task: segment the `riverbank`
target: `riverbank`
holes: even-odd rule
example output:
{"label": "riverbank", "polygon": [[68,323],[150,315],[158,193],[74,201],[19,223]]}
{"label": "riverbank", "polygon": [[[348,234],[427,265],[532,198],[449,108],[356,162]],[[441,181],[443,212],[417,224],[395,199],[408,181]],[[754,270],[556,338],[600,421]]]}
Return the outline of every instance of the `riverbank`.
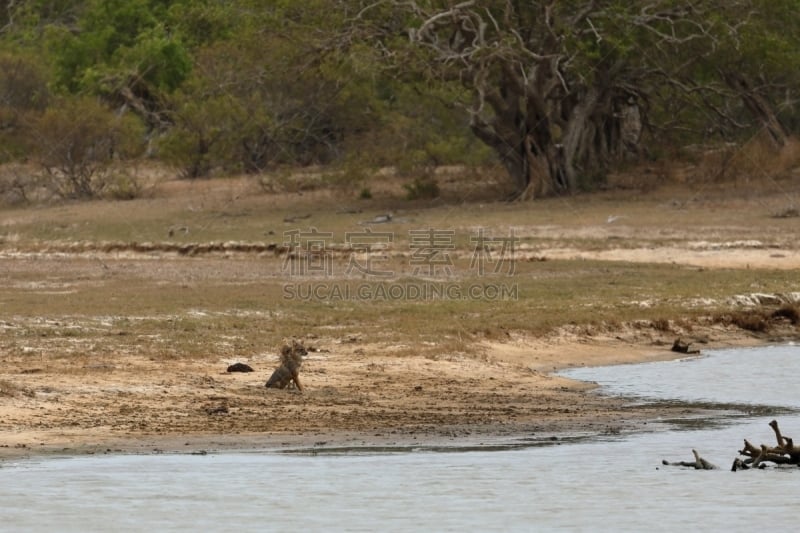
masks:
{"label": "riverbank", "polygon": [[[386,199],[370,200],[351,209],[326,192],[278,196],[255,192],[246,181],[226,180],[195,184],[169,183],[169,192],[126,203],[96,202],[0,210],[0,458],[59,453],[191,451],[233,448],[340,446],[472,445],[489,442],[612,434],[638,429],[657,420],[693,414],[697,407],[678,405],[641,406],[591,393],[592,387],[555,376],[554,370],[572,366],[628,363],[675,357],[671,344],[679,337],[701,350],[798,338],[796,319],[774,312],[797,305],[800,252],[796,218],[774,217],[799,185],[783,182],[779,191],[737,197],[729,190],[662,190],[643,197],[625,192],[540,201],[534,205],[497,203],[395,207],[386,218]],[[265,389],[281,346],[289,338],[303,339],[310,352],[301,372],[304,391]],[[419,264],[419,228],[447,240],[438,252],[450,262]],[[315,254],[290,254],[292,236],[317,232],[326,244]],[[369,235],[365,227],[389,237],[370,250],[352,253],[346,235]],[[500,239],[487,255],[474,247],[481,230]],[[254,367],[253,373],[227,373],[227,366],[238,361]],[[514,239],[514,253],[503,257],[503,239]]]}
{"label": "riverbank", "polygon": [[[263,389],[263,375],[221,373],[219,364],[197,361],[157,384],[146,383],[140,370],[138,377],[112,371],[101,380],[66,376],[28,381],[28,390],[61,392],[46,400],[42,396],[55,392],[38,392],[34,397],[5,399],[2,410],[6,426],[3,432],[0,460],[37,456],[118,453],[202,453],[237,450],[266,450],[271,451],[357,449],[389,450],[412,449],[501,449],[668,428],[670,420],[722,414],[718,408],[682,403],[644,404],[594,393],[594,386],[555,376],[550,372],[572,366],[625,364],[685,357],[669,350],[668,336],[652,338],[647,345],[618,334],[612,338],[552,339],[548,342],[487,343],[482,360],[437,360],[407,356],[400,362],[390,356],[363,355],[364,347],[346,346],[310,354],[303,392]],[[727,328],[700,328],[703,349],[743,346],[798,337],[790,327],[761,339]],[[163,387],[162,391],[130,399],[132,391]],[[120,426],[120,421],[132,417],[141,422],[141,428]],[[134,416],[125,402],[136,405]]]}

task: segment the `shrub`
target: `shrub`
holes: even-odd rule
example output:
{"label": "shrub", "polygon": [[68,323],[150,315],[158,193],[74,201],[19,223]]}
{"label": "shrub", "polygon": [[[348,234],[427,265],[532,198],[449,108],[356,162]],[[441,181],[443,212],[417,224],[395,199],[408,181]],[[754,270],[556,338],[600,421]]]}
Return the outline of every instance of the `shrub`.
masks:
{"label": "shrub", "polygon": [[11,163],[0,166],[0,202],[10,205],[14,205],[27,203],[35,198],[36,191],[41,187],[41,176],[27,165],[15,163]]}
{"label": "shrub", "polygon": [[796,325],[800,324],[800,311],[798,311],[798,307],[795,305],[789,304],[785,304],[773,312],[771,316],[773,318],[784,318],[790,321],[791,324]]}
{"label": "shrub", "polygon": [[68,98],[47,109],[32,126],[29,133],[39,163],[47,174],[48,184],[55,193],[64,198],[92,198],[101,195],[109,183],[108,168],[115,159],[138,155],[143,149],[141,124],[132,116],[117,116],[93,98]]}
{"label": "shrub", "polygon": [[439,198],[441,191],[435,179],[429,176],[416,177],[413,182],[402,185],[406,190],[406,196],[408,200],[429,199]]}
{"label": "shrub", "polygon": [[38,60],[22,55],[5,52],[0,52],[0,162],[12,161],[25,155],[29,149],[24,135],[20,135],[23,125],[29,120],[29,116],[44,109],[47,104],[49,96],[45,76]]}
{"label": "shrub", "polygon": [[123,170],[108,174],[104,180],[104,186],[103,195],[107,198],[117,200],[131,200],[141,196],[143,189],[141,182],[135,176],[128,172]]}
{"label": "shrub", "polygon": [[741,328],[749,331],[758,332],[765,332],[768,328],[768,323],[763,314],[759,312],[740,312],[732,314],[732,323]]}
{"label": "shrub", "polygon": [[765,134],[760,134],[742,144],[728,143],[702,152],[693,178],[703,181],[755,181],[767,178],[774,179],[790,175],[792,170],[800,166],[800,141],[793,138],[789,139],[786,145],[780,149],[776,148]]}
{"label": "shrub", "polygon": [[761,310],[750,310],[746,311],[736,311],[732,313],[718,315],[714,317],[714,322],[729,325],[734,325],[742,329],[755,332],[766,332],[769,326],[765,313]]}
{"label": "shrub", "polygon": [[653,328],[657,331],[662,332],[671,332],[671,328],[670,325],[669,320],[662,318],[652,320],[651,324]]}
{"label": "shrub", "polygon": [[225,149],[225,139],[230,138],[235,128],[235,117],[231,116],[231,103],[223,97],[192,100],[191,95],[183,95],[175,104],[174,117],[177,123],[158,143],[159,157],[169,165],[176,168],[183,179],[209,178],[213,169],[221,163]]}

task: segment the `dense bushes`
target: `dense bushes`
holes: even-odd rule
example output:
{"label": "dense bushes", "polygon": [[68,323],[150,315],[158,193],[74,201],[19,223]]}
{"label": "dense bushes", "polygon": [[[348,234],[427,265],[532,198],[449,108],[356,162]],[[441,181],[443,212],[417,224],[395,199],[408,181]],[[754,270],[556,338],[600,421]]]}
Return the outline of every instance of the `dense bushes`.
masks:
{"label": "dense bushes", "polygon": [[27,132],[30,139],[31,150],[48,177],[46,184],[57,195],[66,198],[90,198],[100,196],[112,183],[109,173],[109,168],[115,159],[126,159],[141,154],[143,147],[143,136],[140,122],[130,115],[115,115],[94,98],[60,98],[31,124]]}
{"label": "dense bushes", "polygon": [[[514,63],[522,34],[552,19],[538,16],[550,3],[530,2],[514,7],[525,32],[505,33],[507,2],[486,2],[479,15],[495,21],[488,29],[497,46],[459,56],[433,57],[411,39],[411,29],[429,14],[439,35],[457,48],[469,45],[462,27],[447,26],[467,11],[438,18],[436,1],[428,5],[429,13],[401,11],[414,3],[376,3],[367,11],[360,2],[231,0],[70,0],[63,2],[13,2],[0,8],[0,162],[36,162],[44,171],[44,184],[60,197],[83,198],[111,194],[122,198],[138,194],[134,179],[109,172],[113,163],[143,154],[171,165],[183,178],[202,178],[218,173],[259,173],[277,168],[333,164],[331,175],[358,182],[365,168],[392,166],[408,179],[409,197],[436,197],[436,182],[423,176],[437,165],[479,165],[508,155],[529,171],[537,169],[535,156],[547,152],[555,170],[568,140],[564,112],[547,125],[545,118],[531,115],[516,91],[537,85],[514,86],[517,73],[533,72],[534,53]],[[751,14],[713,51],[700,48],[705,41],[661,42],[675,22],[715,11],[673,11],[677,19],[648,19],[652,32],[616,34],[614,23],[579,36],[560,22],[575,11],[571,2],[550,11],[555,29],[569,37],[558,41],[565,58],[556,69],[539,69],[554,75],[549,102],[562,103],[580,97],[581,90],[568,91],[564,70],[568,62],[576,85],[606,73],[613,58],[625,78],[625,101],[639,102],[646,137],[696,143],[709,137],[741,139],[757,104],[765,103],[764,112],[754,115],[765,124],[772,124],[769,103],[785,126],[797,124],[795,68],[800,62],[794,35],[784,30],[795,26],[797,11],[789,0],[736,0],[729,17]],[[601,117],[616,117],[622,108],[605,106],[590,117],[594,129],[587,130],[583,144],[602,155],[578,174],[577,185],[602,185],[609,147],[586,141],[599,133],[618,140],[621,133]],[[649,46],[657,57],[665,53],[680,71],[672,84],[642,61]],[[602,15],[617,23],[640,11],[620,2],[609,2]],[[735,92],[718,79],[720,70],[750,75]],[[685,25],[682,31],[726,27],[712,19]],[[644,85],[633,73],[642,71],[658,77],[656,87]],[[492,124],[499,128],[490,149],[485,135]],[[534,139],[547,139],[552,153],[537,145]],[[528,155],[524,158],[513,138],[523,143]],[[638,157],[654,153],[627,147]],[[531,30],[526,47],[540,36]],[[689,86],[691,98],[678,97]],[[431,45],[443,44],[430,33]],[[15,178],[13,188],[27,186]]]}

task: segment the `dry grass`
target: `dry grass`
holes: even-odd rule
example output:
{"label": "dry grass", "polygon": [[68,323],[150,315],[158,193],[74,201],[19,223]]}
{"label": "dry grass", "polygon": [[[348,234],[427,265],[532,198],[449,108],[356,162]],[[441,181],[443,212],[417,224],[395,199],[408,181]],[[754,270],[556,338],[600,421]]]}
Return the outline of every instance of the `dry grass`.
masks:
{"label": "dry grass", "polygon": [[[132,435],[185,434],[282,432],[361,431],[371,435],[379,428],[460,426],[469,430],[480,424],[535,421],[538,433],[543,416],[566,421],[582,431],[596,420],[608,420],[608,400],[571,392],[541,374],[565,363],[562,343],[572,343],[571,361],[579,364],[610,356],[624,361],[676,334],[707,334],[708,316],[728,316],[739,309],[728,298],[753,293],[786,293],[796,289],[797,247],[793,221],[771,218],[772,201],[786,202],[786,189],[780,195],[730,198],[730,192],[665,189],[643,199],[628,193],[605,193],[524,204],[458,200],[458,175],[438,176],[444,196],[431,203],[401,201],[402,183],[374,187],[371,200],[327,190],[266,194],[250,179],[158,183],[150,197],[124,202],[103,201],[0,210],[0,343],[2,419],[7,426],[66,432],[95,431]],[[263,372],[275,368],[278,348],[287,337],[298,337],[323,350],[308,357],[308,394],[265,394],[263,377],[225,374],[229,363],[244,362]],[[290,275],[285,254],[275,254],[267,245],[285,242],[284,231],[313,228],[332,233],[331,276]],[[346,274],[349,256],[341,250],[346,232],[365,232],[367,219],[391,212],[392,223],[372,225],[373,230],[393,233],[390,249],[376,253],[377,268],[395,273],[385,280]],[[415,273],[409,230],[431,228],[452,231],[452,277],[426,279]],[[287,297],[287,287],[365,288],[374,295],[383,284],[417,285],[442,284],[468,297],[402,298]],[[476,229],[519,238],[514,276],[476,273],[470,266]],[[730,259],[741,253],[725,243],[756,240],[763,267],[687,266],[697,240],[713,243],[698,253]],[[469,296],[469,287],[513,286],[513,297],[498,299]],[[788,329],[789,310],[769,323]],[[630,250],[644,253],[628,262],[613,259]],[[558,252],[572,249],[593,252],[580,258]],[[659,263],[646,262],[665,249],[670,254]],[[516,406],[513,412],[498,411],[503,404]],[[674,198],[691,199],[676,208]],[[244,245],[219,246],[232,240]]]}
{"label": "dry grass", "polygon": [[657,331],[667,333],[672,331],[669,320],[662,318],[658,318],[651,321],[652,328]]}
{"label": "dry grass", "polygon": [[33,396],[33,392],[28,389],[24,387],[19,386],[7,380],[0,380],[0,398],[4,397],[8,397],[12,398],[20,396],[25,396],[29,397]]}
{"label": "dry grass", "polygon": [[700,180],[721,181],[761,181],[765,179],[778,179],[787,177],[794,170],[800,166],[800,140],[791,138],[783,148],[777,149],[765,134],[754,137],[742,145],[730,144],[704,152],[694,173]]}
{"label": "dry grass", "polygon": [[[548,247],[571,247],[587,250],[681,246],[698,238],[718,241],[755,239],[767,246],[785,245],[791,221],[773,220],[763,198],[752,208],[742,208],[742,200],[695,193],[667,188],[644,198],[622,192],[521,203],[453,203],[453,194],[475,178],[454,173],[439,177],[446,199],[432,205],[407,202],[386,192],[390,185],[369,184],[375,198],[365,200],[328,190],[266,195],[252,178],[190,182],[154,180],[149,197],[122,203],[105,201],[0,210],[0,250],[35,252],[82,243],[79,253],[0,257],[0,297],[5,315],[21,326],[3,332],[9,340],[27,348],[52,347],[58,342],[104,355],[139,350],[158,360],[204,357],[213,354],[258,353],[292,335],[344,338],[353,333],[386,343],[442,342],[460,353],[476,340],[502,339],[511,332],[542,337],[567,323],[607,329],[628,321],[652,321],[653,331],[670,332],[670,323],[689,325],[696,317],[729,310],[725,300],[733,294],[792,291],[796,277],[791,270],[702,269],[678,265],[581,260],[517,261],[514,276],[480,277],[470,270],[470,236],[481,226],[502,237],[513,233],[530,258],[538,259]],[[332,244],[342,245],[346,232],[363,232],[369,219],[386,212],[394,214],[392,224],[372,225],[372,230],[393,232],[392,250],[379,267],[396,272],[392,282],[418,283],[410,264],[409,231],[423,227],[453,230],[453,279],[437,280],[463,291],[475,285],[498,284],[515,287],[517,298],[493,301],[484,299],[382,300],[286,299],[286,284],[378,285],[380,281],[341,276],[349,259],[344,255],[333,256],[333,279],[299,279],[286,276],[282,255],[217,251],[189,257],[137,248],[132,243],[208,244],[213,242],[284,243],[285,231],[313,227],[332,234]],[[695,199],[684,208],[675,209],[673,198],[688,196]],[[107,241],[131,245],[128,251],[103,245]],[[760,329],[761,325],[736,319],[750,329]],[[395,184],[395,194],[402,195],[402,179]],[[169,228],[188,228],[169,235]]]}
{"label": "dry grass", "polygon": [[764,313],[761,309],[754,311],[743,311],[735,312],[731,315],[730,322],[740,328],[743,329],[754,332],[764,332],[768,330],[769,325]]}
{"label": "dry grass", "polygon": [[[481,224],[501,235],[514,231],[521,244],[533,250],[551,244],[589,249],[650,246],[684,242],[698,234],[698,227],[713,227],[719,239],[757,239],[769,244],[787,238],[786,221],[769,217],[787,209],[787,202],[797,201],[800,183],[781,181],[780,193],[766,199],[758,190],[758,185],[770,195],[774,184],[765,179],[744,188],[707,184],[699,191],[665,186],[645,197],[626,191],[536,201],[535,204],[496,202],[503,196],[474,184],[484,180],[468,174],[453,173],[437,178],[442,188],[442,196],[434,201],[405,201],[402,178],[376,177],[364,184],[372,191],[372,199],[331,189],[266,194],[252,177],[197,181],[155,181],[149,185],[147,197],[124,202],[102,201],[74,204],[0,209],[0,242],[12,240],[16,248],[42,247],[42,243],[110,242],[186,244],[237,241],[280,244],[285,241],[284,231],[313,227],[334,234],[336,242],[342,242],[345,232],[362,231],[376,215],[393,214],[393,224],[373,226],[375,230],[395,232],[395,249],[407,247],[409,229],[428,227],[454,229],[459,246],[467,249],[470,232]],[[746,208],[739,208],[733,220],[729,210],[717,208],[741,200],[741,195],[753,195],[758,199]]]}
{"label": "dry grass", "polygon": [[[96,260],[88,257],[55,262],[3,260],[5,284],[0,290],[6,316],[14,327],[3,331],[7,346],[31,353],[47,353],[48,357],[87,358],[81,365],[85,368],[126,353],[146,354],[157,362],[269,352],[287,336],[318,337],[343,341],[354,334],[370,342],[408,345],[412,352],[425,343],[434,343],[433,351],[469,352],[475,341],[506,339],[510,333],[544,336],[565,324],[588,325],[593,331],[612,330],[629,321],[651,321],[656,332],[669,331],[670,322],[727,310],[726,296],[749,291],[756,281],[764,292],[782,292],[795,281],[793,271],[704,270],[670,265],[618,263],[595,261],[555,261],[520,263],[513,278],[499,277],[491,281],[516,287],[516,299],[353,300],[285,299],[285,283],[296,281],[276,276],[282,259],[250,257],[229,258],[183,258]],[[486,278],[465,277],[448,282],[466,294],[469,287],[488,283]],[[375,287],[376,282],[328,280],[328,284]],[[701,306],[686,303],[702,296],[718,302]],[[728,322],[756,331],[744,318],[731,318]],[[43,277],[50,279],[50,285],[31,284]],[[456,263],[456,269],[466,269],[466,264]]]}
{"label": "dry grass", "polygon": [[728,325],[733,325],[745,330],[757,333],[763,333],[769,331],[776,322],[785,319],[793,325],[800,323],[800,314],[796,306],[791,304],[786,304],[775,310],[771,311],[765,308],[759,308],[715,313],[713,317],[713,322]]}

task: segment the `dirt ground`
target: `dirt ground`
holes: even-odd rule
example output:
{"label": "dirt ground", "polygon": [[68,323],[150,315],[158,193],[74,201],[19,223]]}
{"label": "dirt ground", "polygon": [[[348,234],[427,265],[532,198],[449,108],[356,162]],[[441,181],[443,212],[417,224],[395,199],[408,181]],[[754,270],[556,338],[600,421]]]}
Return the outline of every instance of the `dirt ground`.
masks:
{"label": "dirt ground", "polygon": [[[680,405],[641,406],[592,393],[592,386],[552,375],[552,369],[578,365],[627,363],[675,357],[667,348],[668,336],[653,338],[620,331],[612,337],[584,339],[512,340],[486,344],[481,358],[445,355],[441,357],[393,356],[389,348],[352,339],[314,339],[301,374],[304,391],[267,389],[263,385],[273,370],[275,357],[209,358],[166,364],[133,354],[99,359],[55,360],[47,355],[34,357],[4,357],[3,383],[14,383],[12,394],[4,394],[1,407],[3,432],[0,457],[48,453],[142,452],[321,446],[469,446],[609,434],[638,430],[649,422],[702,414],[702,408]],[[722,329],[713,333],[709,346],[715,347],[754,344],[751,337]],[[244,361],[256,369],[253,373],[226,373],[228,363]]]}
{"label": "dirt ground", "polygon": [[[631,265],[676,265],[715,279],[733,274],[745,276],[727,293],[734,302],[720,303],[719,292],[683,297],[663,308],[666,321],[627,319],[655,304],[634,287],[624,296],[625,316],[593,324],[567,314],[539,332],[495,323],[489,314],[476,320],[491,323],[491,332],[461,339],[448,328],[448,342],[438,343],[397,317],[397,333],[379,337],[370,332],[392,328],[390,306],[361,314],[337,315],[339,303],[317,302],[305,308],[276,305],[282,257],[256,252],[229,253],[223,250],[190,257],[168,251],[104,248],[105,237],[39,236],[62,224],[81,232],[81,207],[0,209],[0,458],[67,453],[189,451],[249,448],[364,446],[468,446],[632,432],[668,419],[704,413],[701,407],[676,404],[642,405],[595,394],[592,386],[555,376],[552,371],[573,366],[630,363],[680,356],[668,350],[677,336],[693,341],[702,350],[799,338],[797,325],[783,320],[758,333],[707,317],[721,307],[752,308],[775,293],[788,302],[800,291],[791,274],[800,267],[800,218],[777,218],[770,215],[798,194],[794,188],[749,199],[722,194],[685,204],[695,193],[662,193],[654,198],[598,196],[573,200],[567,205],[543,202],[540,208],[499,204],[416,208],[409,216],[421,223],[430,215],[459,227],[510,220],[526,242],[519,257],[555,261],[564,268],[627,268]],[[263,386],[276,364],[281,337],[301,336],[310,350],[301,373],[304,391],[267,389]],[[240,205],[241,217],[276,200],[260,195]],[[580,295],[581,307],[602,308],[607,291]],[[256,369],[251,373],[227,373],[228,364],[243,361]],[[694,306],[707,295],[711,306],[682,316],[680,309]],[[534,297],[520,305],[517,315],[538,313]],[[206,190],[200,199],[186,197],[184,206],[214,203]],[[120,209],[141,209],[159,200],[145,199]],[[377,214],[383,206],[375,204],[357,219]],[[113,205],[97,204],[94,209],[114,210]],[[676,196],[683,202],[677,209],[670,204]],[[451,312],[467,314],[469,305]],[[274,285],[263,290],[265,277]]]}

